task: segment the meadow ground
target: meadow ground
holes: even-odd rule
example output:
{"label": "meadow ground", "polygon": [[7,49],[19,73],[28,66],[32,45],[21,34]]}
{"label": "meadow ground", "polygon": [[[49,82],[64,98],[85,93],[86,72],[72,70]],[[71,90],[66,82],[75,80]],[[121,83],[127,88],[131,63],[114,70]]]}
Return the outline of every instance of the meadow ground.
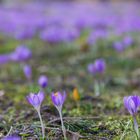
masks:
{"label": "meadow ground", "polygon": [[[50,140],[58,140],[62,139],[62,135],[60,127],[60,120],[57,112],[50,100],[50,91],[65,90],[67,94],[67,98],[63,107],[64,123],[67,129],[68,136],[76,135],[81,140],[112,140],[124,139],[127,140],[132,140],[135,136],[130,115],[125,110],[123,104],[123,96],[131,94],[134,92],[139,95],[139,87],[140,83],[139,78],[140,75],[139,70],[139,43],[136,38],[135,44],[124,52],[118,54],[114,50],[110,48],[110,42],[103,43],[100,40],[96,46],[89,46],[85,44],[79,46],[79,41],[69,44],[58,44],[54,45],[39,41],[39,40],[26,41],[26,43],[33,52],[33,57],[30,61],[33,71],[33,83],[29,84],[24,76],[19,64],[11,63],[1,66],[0,79],[0,87],[1,91],[0,104],[1,105],[0,112],[1,113],[0,118],[1,119],[0,128],[1,136],[6,135],[11,128],[11,134],[19,134],[24,139],[36,139],[41,135],[39,119],[38,120],[37,114],[31,106],[27,102],[25,96],[30,92],[38,92],[39,88],[37,83],[37,79],[40,73],[47,75],[49,82],[48,86],[45,91],[46,99],[43,103],[41,111],[46,128],[46,133]],[[87,72],[87,65],[94,60],[101,57],[103,57],[107,63],[107,68],[104,77],[104,81],[105,85],[101,92],[100,96],[96,97],[94,92],[93,85],[94,78]],[[0,53],[6,53],[14,49],[20,42],[11,40],[1,37],[1,45],[4,46],[0,48]],[[75,101],[72,96],[72,93],[75,86],[78,90],[80,95],[80,100]]]}

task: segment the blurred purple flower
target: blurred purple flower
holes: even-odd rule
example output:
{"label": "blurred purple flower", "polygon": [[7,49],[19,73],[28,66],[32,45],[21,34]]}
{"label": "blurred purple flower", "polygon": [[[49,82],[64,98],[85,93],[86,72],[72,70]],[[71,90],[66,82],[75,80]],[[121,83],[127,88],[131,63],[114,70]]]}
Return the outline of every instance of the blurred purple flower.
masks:
{"label": "blurred purple flower", "polygon": [[32,28],[27,28],[23,30],[21,30],[15,33],[15,38],[18,40],[24,40],[33,38],[35,34],[35,30]]}
{"label": "blurred purple flower", "polygon": [[116,42],[114,42],[113,47],[117,52],[123,52],[125,48],[123,43],[118,41]]}
{"label": "blurred purple flower", "polygon": [[133,117],[134,116],[137,114],[138,109],[140,105],[140,96],[128,96],[124,97],[124,98],[123,102],[124,100],[124,105],[125,107]]}
{"label": "blurred purple flower", "polygon": [[88,65],[88,70],[91,74],[95,74],[96,73],[96,69],[94,63],[92,63]]}
{"label": "blurred purple flower", "polygon": [[40,110],[40,107],[45,97],[44,92],[40,91],[39,93],[38,91],[38,94],[31,93],[27,96],[27,100],[36,110]]}
{"label": "blurred purple flower", "polygon": [[32,76],[32,70],[30,65],[26,65],[23,67],[23,71],[25,76],[28,80],[31,80]]}
{"label": "blurred purple flower", "polygon": [[134,41],[133,40],[130,36],[126,36],[123,40],[124,46],[126,46],[127,47],[132,45]]}
{"label": "blurred purple flower", "polygon": [[3,54],[1,55],[0,56],[0,65],[8,63],[10,60],[10,58],[8,54]]}
{"label": "blurred purple flower", "polygon": [[106,66],[105,60],[103,59],[96,59],[95,62],[88,65],[88,71],[92,74],[102,73],[105,72]]}
{"label": "blurred purple flower", "polygon": [[38,85],[39,83],[40,87],[45,88],[46,88],[46,87],[48,84],[48,79],[45,75],[41,75],[38,80]]}
{"label": "blurred purple flower", "polygon": [[45,41],[47,41],[51,43],[67,42],[72,41],[79,37],[80,33],[78,32],[79,31],[73,28],[70,29],[62,27],[53,26],[49,28],[48,28],[42,32],[40,34],[40,38]]}
{"label": "blurred purple flower", "polygon": [[56,107],[57,108],[61,109],[66,98],[66,93],[64,93],[66,92],[62,93],[58,91],[59,92],[53,93],[51,94],[51,98],[53,103]]}
{"label": "blurred purple flower", "polygon": [[27,47],[23,45],[19,46],[18,46],[13,53],[10,54],[10,57],[12,61],[20,62],[25,61],[26,61],[31,58],[32,54],[31,50]]}
{"label": "blurred purple flower", "polygon": [[2,138],[2,140],[20,140],[22,139],[18,136],[9,136]]}

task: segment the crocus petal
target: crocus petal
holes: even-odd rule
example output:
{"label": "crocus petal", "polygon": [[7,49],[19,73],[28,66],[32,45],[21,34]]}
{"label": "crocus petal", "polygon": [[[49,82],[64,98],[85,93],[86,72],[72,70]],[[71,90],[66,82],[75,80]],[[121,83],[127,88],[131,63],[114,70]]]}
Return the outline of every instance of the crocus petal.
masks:
{"label": "crocus petal", "polygon": [[65,101],[66,97],[66,93],[65,90],[62,96],[63,104]]}
{"label": "crocus petal", "polygon": [[33,100],[30,95],[26,97],[27,101],[32,105],[34,105],[33,102]]}
{"label": "crocus petal", "polygon": [[43,102],[45,96],[43,91],[39,91],[38,95],[37,95],[41,103]]}
{"label": "crocus petal", "polygon": [[41,102],[40,101],[39,97],[36,95],[34,95],[33,99],[33,103],[35,107],[39,106]]}

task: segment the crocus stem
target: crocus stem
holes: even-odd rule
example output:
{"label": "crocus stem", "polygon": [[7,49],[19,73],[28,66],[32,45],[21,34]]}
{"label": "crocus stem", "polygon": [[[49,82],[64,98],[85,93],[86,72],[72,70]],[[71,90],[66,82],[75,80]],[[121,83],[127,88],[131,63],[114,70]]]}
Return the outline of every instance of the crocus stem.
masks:
{"label": "crocus stem", "polygon": [[138,139],[140,138],[139,130],[137,121],[135,116],[133,117],[134,125],[134,129],[137,135]]}
{"label": "crocus stem", "polygon": [[62,116],[62,111],[60,110],[58,110],[60,117],[62,129],[64,137],[64,140],[67,140],[66,134],[66,130],[64,124]]}
{"label": "crocus stem", "polygon": [[40,120],[42,131],[42,136],[44,140],[45,137],[45,129],[42,119],[40,112],[41,111],[37,111],[38,113],[39,118]]}
{"label": "crocus stem", "polygon": [[96,80],[95,79],[94,86],[95,95],[98,96],[100,95],[100,86],[98,81]]}

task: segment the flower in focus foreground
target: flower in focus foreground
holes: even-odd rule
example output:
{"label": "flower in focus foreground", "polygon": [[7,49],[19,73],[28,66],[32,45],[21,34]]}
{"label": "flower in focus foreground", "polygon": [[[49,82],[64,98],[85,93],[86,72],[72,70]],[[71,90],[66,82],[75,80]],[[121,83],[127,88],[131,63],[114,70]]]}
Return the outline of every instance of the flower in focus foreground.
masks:
{"label": "flower in focus foreground", "polygon": [[125,107],[133,117],[134,116],[137,114],[138,109],[140,105],[140,96],[127,96],[125,97],[124,98],[124,105]]}
{"label": "flower in focus foreground", "polygon": [[138,123],[137,122],[136,117],[138,110],[138,109],[140,105],[140,96],[128,96],[124,97],[124,105],[125,107],[129,112],[132,116],[133,118],[133,123],[134,129],[137,135],[138,139],[140,138],[139,129]]}
{"label": "flower in focus foreground", "polygon": [[66,93],[64,93],[66,92],[62,93],[58,91],[59,92],[53,93],[51,94],[51,98],[54,105],[58,108],[62,108],[62,106],[66,98]]}
{"label": "flower in focus foreground", "polygon": [[65,93],[57,92],[56,93],[52,93],[51,96],[52,101],[54,105],[57,109],[58,110],[61,122],[62,129],[64,137],[64,140],[67,140],[66,134],[66,130],[64,124],[62,114],[62,107],[64,102],[66,98],[66,93],[64,92]]}
{"label": "flower in focus foreground", "polygon": [[45,126],[44,126],[40,111],[40,108],[45,96],[44,94],[45,93],[41,91],[37,94],[31,93],[27,96],[27,100],[36,110],[38,114],[40,120],[42,131],[42,137],[44,140],[45,136]]}
{"label": "flower in focus foreground", "polygon": [[45,98],[44,92],[40,91],[39,93],[38,91],[38,94],[31,93],[27,96],[27,100],[35,109],[39,110],[42,103],[44,99],[44,96]]}

